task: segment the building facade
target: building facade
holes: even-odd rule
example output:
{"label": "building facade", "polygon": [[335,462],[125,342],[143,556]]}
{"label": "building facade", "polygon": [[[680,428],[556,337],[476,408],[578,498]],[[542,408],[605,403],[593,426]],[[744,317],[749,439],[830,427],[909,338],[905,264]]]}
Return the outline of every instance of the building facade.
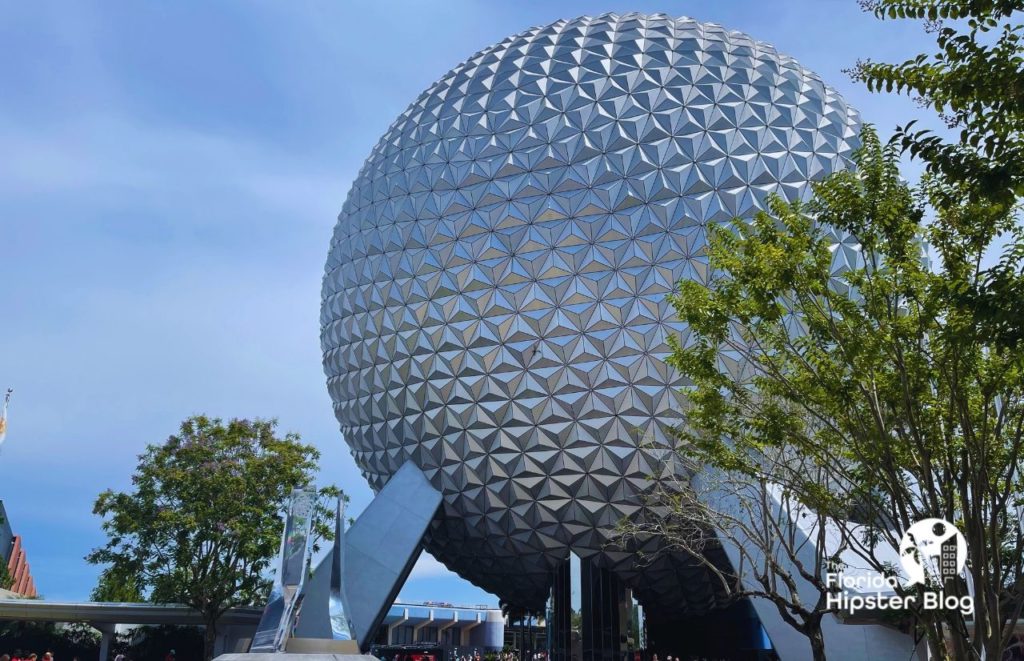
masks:
{"label": "building facade", "polygon": [[458,606],[442,603],[410,603],[396,602],[389,610],[374,642],[379,645],[391,645],[436,644],[443,647],[450,656],[472,655],[476,651],[483,653],[499,651],[504,647],[505,623],[501,610],[482,606]]}
{"label": "building facade", "polygon": [[21,536],[14,534],[4,504],[0,501],[0,556],[6,564],[8,573],[12,581],[9,591],[20,597],[36,597],[37,593]]}

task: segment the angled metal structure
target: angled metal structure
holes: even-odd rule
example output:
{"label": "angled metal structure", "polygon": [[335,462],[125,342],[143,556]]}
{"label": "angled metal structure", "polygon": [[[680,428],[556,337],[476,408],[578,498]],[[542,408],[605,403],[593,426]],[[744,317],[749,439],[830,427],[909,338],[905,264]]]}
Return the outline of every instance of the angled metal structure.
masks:
{"label": "angled metal structure", "polygon": [[[336,224],[323,283],[321,336],[328,387],[342,431],[358,465],[375,490],[413,463],[443,495],[445,515],[428,530],[425,547],[449,568],[510,603],[542,609],[552,571],[572,551],[616,573],[654,613],[698,614],[723,603],[694,559],[675,555],[641,567],[634,556],[609,549],[617,519],[637,515],[651,476],[677,471],[665,427],[679,423],[681,380],[662,360],[670,353],[665,336],[689,337],[666,298],[680,279],[706,280],[705,228],[757,213],[773,192],[791,200],[808,196],[811,182],[845,166],[858,143],[859,115],[815,75],[771,46],[712,24],[662,15],[610,14],[559,21],[514,35],[468,58],[420,95],[377,143],[354,183]],[[838,273],[859,257],[856,241],[837,235],[833,266]]]}
{"label": "angled metal structure", "polygon": [[[433,487],[415,464],[408,462],[398,470],[345,534],[343,547],[344,561],[339,565],[342,581],[340,585],[349,632],[363,651],[368,650],[374,633],[384,618],[421,553],[423,536],[438,512],[442,499],[441,493]],[[333,575],[332,571],[332,599],[334,595]]]}
{"label": "angled metal structure", "polygon": [[311,527],[317,496],[315,489],[297,489],[292,492],[282,538],[280,560],[269,600],[251,643],[250,652],[270,653],[283,652],[288,638],[291,634],[307,575],[307,563],[311,548]]}
{"label": "angled metal structure", "polygon": [[[925,657],[927,643],[881,619],[875,623],[862,618],[847,622],[831,614],[826,614],[822,622],[827,658],[848,661],[901,661]],[[808,658],[811,653],[808,639],[783,620],[776,605],[765,599],[753,599],[751,604],[770,639],[774,650],[783,660]],[[768,497],[774,512],[772,519],[785,531],[784,538],[799,540],[793,546],[799,561],[805,567],[815,567],[815,558],[820,557],[816,532],[801,524],[800,516],[782,504],[775,493],[769,492]],[[751,507],[743,505],[734,489],[714,487],[719,483],[711,470],[692,478],[701,498],[717,511],[750,524]],[[751,568],[758,566],[763,556],[761,545],[754,541],[745,542],[745,527],[735,527],[728,536],[719,538],[732,566],[742,568],[741,578],[753,586],[757,584]],[[804,578],[787,554],[782,553],[775,556],[776,561],[790,565],[787,571],[804,603],[813,603],[818,597],[817,588]],[[848,551],[839,555],[851,568],[860,566],[864,563],[854,552]],[[879,591],[851,589],[847,592],[878,597]],[[893,549],[891,561],[898,566],[898,554]],[[891,555],[883,548],[879,548],[880,557]],[[739,548],[747,548],[745,557],[741,555]]]}
{"label": "angled metal structure", "polygon": [[[353,641],[341,594],[343,589],[342,569],[344,565],[345,527],[344,519],[345,507],[344,493],[338,499],[335,511],[335,534],[331,546],[315,566],[305,584],[303,591],[301,615],[297,620],[287,649],[291,650],[297,639],[303,640],[306,647],[314,644]],[[323,645],[319,652],[338,651],[335,645]]]}
{"label": "angled metal structure", "polygon": [[353,640],[344,606],[343,583],[345,536],[345,497],[343,492],[338,499],[336,510],[334,542],[330,558],[330,575],[328,605],[328,611],[332,637],[333,640]]}

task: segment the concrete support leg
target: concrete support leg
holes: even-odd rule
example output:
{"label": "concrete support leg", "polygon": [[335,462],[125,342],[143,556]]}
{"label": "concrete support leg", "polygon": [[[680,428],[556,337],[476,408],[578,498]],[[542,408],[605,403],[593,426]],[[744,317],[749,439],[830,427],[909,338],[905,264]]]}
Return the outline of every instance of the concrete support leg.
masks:
{"label": "concrete support leg", "polygon": [[462,628],[460,634],[460,646],[470,646],[470,631],[482,623],[482,618],[480,613],[476,613],[476,621],[467,622]]}
{"label": "concrete support leg", "polygon": [[[238,648],[239,640],[245,636],[247,628],[234,625],[225,625],[221,624],[218,628],[214,646],[215,657],[224,654],[238,653]],[[247,644],[244,649],[249,649]]]}
{"label": "concrete support leg", "polygon": [[227,650],[228,641],[230,636],[230,631],[231,627],[222,625],[218,629],[217,635],[215,639],[214,648],[214,658],[233,650]]}
{"label": "concrete support leg", "polygon": [[116,624],[106,623],[89,623],[94,628],[101,632],[101,638],[98,661],[109,661],[110,655],[110,646],[115,632]]}

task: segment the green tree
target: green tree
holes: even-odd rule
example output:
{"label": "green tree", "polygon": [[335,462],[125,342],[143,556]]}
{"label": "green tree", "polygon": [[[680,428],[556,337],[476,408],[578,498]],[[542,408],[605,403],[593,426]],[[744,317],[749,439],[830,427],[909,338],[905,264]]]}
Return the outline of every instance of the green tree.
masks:
{"label": "green tree", "polygon": [[57,659],[87,658],[97,658],[99,649],[100,633],[84,623],[61,624],[49,622],[21,621],[0,621],[0,648],[10,655],[22,650],[25,656],[33,652],[41,654],[45,651],[51,651]]}
{"label": "green tree", "polygon": [[[105,546],[92,550],[86,560],[108,565],[96,593],[124,594],[136,588],[152,601],[185,603],[200,611],[205,623],[205,659],[212,658],[217,621],[226,610],[235,606],[264,604],[268,592],[267,569],[278,551],[283,522],[281,513],[293,489],[310,486],[320,453],[293,433],[278,438],[275,420],[232,420],[226,423],[200,415],[184,420],[178,433],[160,445],[150,445],[140,457],[129,492],[106,491],[97,498],[93,512],[104,517],[103,528],[109,537]],[[320,535],[330,537],[331,530],[323,520],[316,525]],[[337,493],[333,486],[324,492]]]}
{"label": "green tree", "polygon": [[[756,462],[756,470],[721,470],[715,463],[723,458],[720,454],[710,457],[707,447],[695,452],[684,443],[678,458],[684,470],[669,477],[660,477],[645,496],[642,511],[620,521],[614,550],[633,554],[641,564],[648,564],[663,555],[683,555],[704,569],[719,593],[730,599],[762,599],[773,605],[784,622],[808,639],[813,660],[820,661],[826,658],[823,621],[828,614],[839,614],[839,608],[828,600],[835,591],[826,572],[842,570],[843,553],[851,551],[871,561],[871,549],[864,545],[858,527],[838,522],[829,510],[808,508],[790,485],[794,482],[832,483],[834,489],[849,489],[834,479],[838,471],[831,465],[822,466],[820,461],[775,448],[762,448],[748,460]],[[652,552],[648,543],[652,537],[660,541]]]}
{"label": "green tree", "polygon": [[1024,8],[1022,0],[861,0],[862,5],[882,20],[905,19],[921,21],[936,37],[936,53],[918,55],[900,64],[860,61],[852,72],[872,90],[910,94],[939,113],[949,127],[957,130],[957,140],[947,141],[929,130],[915,130],[913,122],[899,129],[897,137],[903,147],[926,162],[933,173],[942,175],[945,181],[969,184],[965,192],[973,199],[983,198],[1010,208],[1024,192],[1024,76],[1022,49],[1022,26],[1013,21]]}
{"label": "green tree", "polygon": [[1024,341],[1024,306],[1014,304],[1024,297],[1018,275],[1024,258],[1024,245],[1014,225],[1019,218],[1009,211],[1017,207],[1024,192],[1024,27],[1020,21],[1024,0],[861,0],[861,4],[881,19],[917,20],[936,35],[936,53],[920,54],[901,64],[860,61],[852,73],[872,90],[904,93],[919,99],[924,106],[933,108],[956,136],[950,141],[931,131],[917,128],[914,121],[898,129],[894,139],[908,153],[923,160],[933,181],[942,181],[929,192],[935,205],[963,211],[956,238],[991,247],[1000,235],[1007,245],[999,265],[958,291],[959,305],[987,333],[1008,344]]}
{"label": "green tree", "polygon": [[[853,170],[835,174],[814,187],[814,198],[806,207],[773,199],[769,212],[726,227],[708,227],[708,258],[713,276],[707,284],[684,281],[672,301],[689,330],[686,342],[675,341],[670,363],[693,383],[686,425],[678,430],[685,453],[724,471],[771,483],[780,472],[772,464],[787,455],[813,464],[814,469],[792,474],[782,488],[799,503],[839,521],[852,515],[872,526],[863,553],[882,572],[886,564],[873,555],[878,546],[898,547],[900,534],[916,520],[936,516],[959,524],[968,541],[968,565],[977,598],[972,628],[960,611],[918,611],[935,652],[941,654],[943,633],[953,638],[957,658],[998,658],[1024,603],[1023,542],[1018,514],[1024,444],[1024,347],[1003,343],[984,329],[960,296],[990,275],[979,265],[990,246],[973,231],[982,216],[997,224],[1008,211],[965,198],[955,199],[938,175],[928,179],[917,194],[899,178],[897,149],[883,146],[868,126]],[[861,246],[862,264],[838,273],[833,262],[834,231],[854,236]],[[922,237],[930,243],[938,257],[935,269],[923,258]],[[723,357],[745,366],[739,377],[723,368]],[[935,218],[924,223],[923,203],[933,204]],[[957,581],[946,590],[963,593],[967,586]]]}
{"label": "green tree", "polygon": [[107,567],[102,571],[96,585],[90,596],[91,601],[104,602],[136,603],[144,601],[144,590],[139,572],[131,570],[120,564],[115,564]]}
{"label": "green tree", "polygon": [[8,590],[13,587],[14,579],[10,572],[6,563],[0,561],[0,588]]}
{"label": "green tree", "polygon": [[203,653],[204,646],[203,635],[199,628],[191,626],[161,625],[136,627],[118,640],[116,645],[112,647],[111,654],[122,654],[135,661],[163,661],[166,657],[168,650],[175,649],[176,657],[183,660],[200,658]]}

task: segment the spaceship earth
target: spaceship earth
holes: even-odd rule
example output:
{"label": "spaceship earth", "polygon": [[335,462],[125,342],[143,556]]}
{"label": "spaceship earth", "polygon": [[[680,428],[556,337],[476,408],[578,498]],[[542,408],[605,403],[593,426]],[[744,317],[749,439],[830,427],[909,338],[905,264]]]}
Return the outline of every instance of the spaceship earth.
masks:
{"label": "spaceship earth", "polygon": [[[428,532],[426,548],[453,571],[509,602],[537,608],[548,594],[551,570],[573,550],[622,576],[644,603],[697,614],[722,602],[694,559],[666,553],[639,566],[636,557],[609,546],[617,520],[643,514],[641,499],[655,480],[678,471],[666,427],[678,423],[682,381],[665,363],[668,335],[687,336],[666,298],[680,279],[706,280],[705,229],[711,224],[754,215],[772,192],[790,199],[807,198],[810,182],[846,165],[857,142],[859,115],[816,76],[770,46],[716,25],[662,15],[610,14],[559,21],[509,37],[462,62],[421,94],[381,137],[354,182],[334,229],[323,282],[321,336],[328,387],[346,443],[375,491],[406,461],[415,462],[444,496],[443,512]],[[853,241],[836,236],[835,269],[857,258]]]}

